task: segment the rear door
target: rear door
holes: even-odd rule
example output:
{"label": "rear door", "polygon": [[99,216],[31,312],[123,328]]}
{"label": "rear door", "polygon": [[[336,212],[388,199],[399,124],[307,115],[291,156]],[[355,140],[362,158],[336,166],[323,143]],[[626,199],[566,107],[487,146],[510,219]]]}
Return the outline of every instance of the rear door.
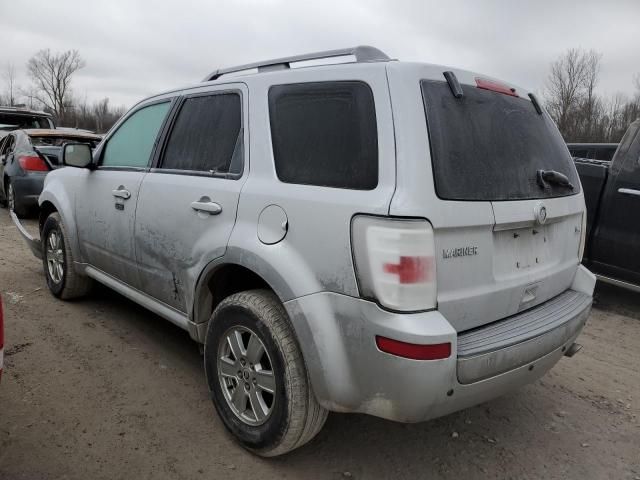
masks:
{"label": "rear door", "polygon": [[[390,66],[392,94],[398,92],[394,102],[402,111],[395,116],[398,151],[399,185],[391,207],[391,214],[423,216],[432,222],[435,232],[438,308],[459,331],[476,327],[530,308],[559,294],[570,287],[578,265],[584,201],[573,161],[557,129],[547,114],[539,114],[525,92],[491,82],[485,82],[469,72],[455,71],[464,95],[457,98],[443,76],[443,69],[433,66],[413,66],[401,73],[399,67]],[[551,182],[538,182],[538,170],[558,172],[566,177],[571,186],[558,184],[556,175]],[[418,104],[420,111],[410,104],[410,94]]]}
{"label": "rear door", "polygon": [[634,283],[640,283],[640,224],[637,220],[637,213],[640,209],[640,122],[635,122],[625,135],[610,167],[609,175],[602,200],[592,248],[592,259],[596,264],[597,272]]}
{"label": "rear door", "polygon": [[101,151],[97,168],[93,170],[83,170],[82,176],[76,184],[75,199],[76,222],[82,257],[87,263],[133,287],[139,286],[135,261],[134,228],[136,206],[140,185],[148,167],[158,134],[171,105],[170,99],[159,102],[141,107],[129,115],[109,137]]}
{"label": "rear door", "polygon": [[190,304],[198,275],[210,261],[224,254],[235,221],[239,195],[248,171],[244,166],[245,138],[244,120],[247,108],[247,88],[242,84],[227,84],[186,96],[179,106],[157,164],[143,180],[138,203],[135,238],[141,290],[175,309],[186,312]]}

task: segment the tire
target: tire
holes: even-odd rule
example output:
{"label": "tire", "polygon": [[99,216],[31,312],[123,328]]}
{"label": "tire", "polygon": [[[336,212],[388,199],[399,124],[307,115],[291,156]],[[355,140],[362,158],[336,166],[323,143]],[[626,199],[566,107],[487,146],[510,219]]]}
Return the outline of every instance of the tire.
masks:
{"label": "tire", "polygon": [[[55,212],[48,216],[44,223],[41,236],[43,249],[43,264],[47,285],[53,295],[64,300],[82,297],[89,292],[93,284],[92,279],[77,273],[73,265],[73,254],[67,240],[69,236],[59,213]],[[49,269],[53,264],[57,267]],[[57,240],[53,240],[54,236]]]}
{"label": "tire", "polygon": [[6,195],[7,186],[7,182],[5,179],[3,186],[3,192],[0,196],[0,207],[4,208],[8,208],[8,203]]}
{"label": "tire", "polygon": [[[210,393],[215,407],[226,428],[243,447],[260,456],[271,457],[284,454],[307,443],[321,430],[329,412],[320,406],[312,390],[299,346],[283,305],[272,292],[265,290],[251,290],[229,296],[220,303],[212,314],[207,331],[204,354],[205,372]],[[239,339],[235,346],[240,358],[236,358],[230,342],[231,338]],[[256,345],[256,337],[265,352],[256,354],[260,349],[251,347]],[[245,399],[243,408],[234,406],[242,403],[233,400],[241,397]],[[252,408],[256,401],[259,408]],[[274,393],[267,391],[273,387]],[[246,392],[243,397],[239,392]]]}
{"label": "tire", "polygon": [[15,195],[15,191],[12,184],[11,180],[7,180],[5,187],[7,208],[14,211],[17,217],[22,218],[28,215],[28,210],[22,206],[18,200]]}

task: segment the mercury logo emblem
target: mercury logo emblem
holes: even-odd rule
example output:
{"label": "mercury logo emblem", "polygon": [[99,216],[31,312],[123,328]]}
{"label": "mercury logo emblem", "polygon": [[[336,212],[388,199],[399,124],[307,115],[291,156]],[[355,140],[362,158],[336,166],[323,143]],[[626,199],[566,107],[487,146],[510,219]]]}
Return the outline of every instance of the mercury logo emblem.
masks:
{"label": "mercury logo emblem", "polygon": [[546,222],[547,218],[547,210],[545,206],[541,203],[540,203],[535,207],[534,212],[535,218],[537,222],[541,225],[542,225]]}

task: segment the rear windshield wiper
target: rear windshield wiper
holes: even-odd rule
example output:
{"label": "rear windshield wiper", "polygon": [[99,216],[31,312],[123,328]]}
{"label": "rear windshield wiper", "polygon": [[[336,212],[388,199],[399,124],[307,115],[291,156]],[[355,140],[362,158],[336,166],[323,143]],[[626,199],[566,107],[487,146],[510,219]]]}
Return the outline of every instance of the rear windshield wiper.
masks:
{"label": "rear windshield wiper", "polygon": [[543,188],[547,188],[547,183],[565,187],[569,188],[573,190],[574,187],[569,180],[567,176],[557,171],[553,170],[543,170],[541,169],[537,171],[537,180],[539,185]]}

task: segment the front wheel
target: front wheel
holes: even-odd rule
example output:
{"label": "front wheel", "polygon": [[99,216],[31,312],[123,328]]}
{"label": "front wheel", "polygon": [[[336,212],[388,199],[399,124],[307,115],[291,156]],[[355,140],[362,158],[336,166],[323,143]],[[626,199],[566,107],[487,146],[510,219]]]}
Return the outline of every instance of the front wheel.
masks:
{"label": "front wheel", "polygon": [[265,290],[252,290],[231,295],[220,303],[211,316],[207,333],[204,356],[206,377],[214,405],[225,426],[244,447],[259,455],[267,457],[280,455],[299,447],[311,440],[324,425],[328,412],[319,405],[311,388],[300,349],[283,305],[273,293]]}
{"label": "front wheel", "polygon": [[41,236],[43,247],[43,264],[48,288],[54,296],[65,300],[84,296],[90,289],[92,285],[92,279],[77,273],[73,264],[73,254],[69,245],[67,231],[59,214],[56,212],[49,215],[44,223]]}

